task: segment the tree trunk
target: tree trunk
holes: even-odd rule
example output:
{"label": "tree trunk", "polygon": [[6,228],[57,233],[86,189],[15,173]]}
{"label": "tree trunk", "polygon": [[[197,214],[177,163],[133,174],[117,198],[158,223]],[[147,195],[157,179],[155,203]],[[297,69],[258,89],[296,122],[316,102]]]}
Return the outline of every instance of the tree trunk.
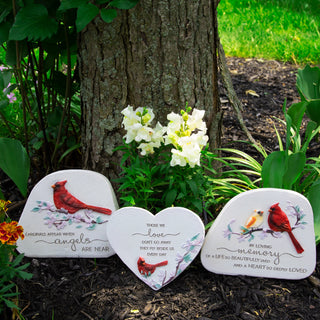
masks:
{"label": "tree trunk", "polygon": [[98,17],[81,32],[79,42],[79,61],[83,118],[82,134],[83,138],[83,166],[102,173],[111,178],[118,174],[119,155],[113,153],[113,149],[122,143],[123,131],[121,127],[122,116],[121,111],[129,104],[135,107],[152,107],[158,120],[165,126],[167,122],[166,115],[172,111],[179,112],[188,101],[189,106],[206,110],[206,118],[211,148],[220,146],[221,114],[217,83],[217,32],[216,1],[203,0],[195,1],[159,0],[141,0],[136,7],[127,11],[121,10],[118,17],[110,24],[105,23]]}

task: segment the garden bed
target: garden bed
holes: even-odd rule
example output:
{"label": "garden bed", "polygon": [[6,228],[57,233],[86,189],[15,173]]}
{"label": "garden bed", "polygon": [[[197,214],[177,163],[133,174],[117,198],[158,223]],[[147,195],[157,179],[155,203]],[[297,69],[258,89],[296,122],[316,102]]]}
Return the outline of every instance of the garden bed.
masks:
{"label": "garden bed", "polygon": [[[246,320],[257,319],[319,319],[320,301],[320,263],[318,258],[314,274],[309,278],[297,281],[239,276],[227,276],[210,273],[204,269],[198,256],[184,273],[167,286],[156,292],[151,289],[138,279],[122,262],[116,255],[106,259],[39,259],[25,258],[25,262],[31,262],[28,271],[35,274],[30,281],[19,281],[20,298],[19,303],[24,319],[62,319],[66,320],[131,319],[170,319],[174,320],[191,319],[242,319]],[[297,67],[277,62],[253,59],[227,58],[235,89],[244,106],[243,115],[246,124],[253,137],[270,151],[277,149],[277,143],[272,116],[282,117],[282,105],[286,97],[288,105],[300,99],[295,88]],[[254,150],[248,146],[233,142],[237,140],[247,140],[241,130],[237,119],[225,96],[221,97],[224,116],[223,146],[232,146],[254,154]],[[311,145],[311,152],[319,154],[319,144]],[[9,181],[1,187],[11,188]],[[11,200],[17,200],[13,191]],[[16,213],[17,219],[22,208]],[[281,126],[276,122],[281,131]]]}

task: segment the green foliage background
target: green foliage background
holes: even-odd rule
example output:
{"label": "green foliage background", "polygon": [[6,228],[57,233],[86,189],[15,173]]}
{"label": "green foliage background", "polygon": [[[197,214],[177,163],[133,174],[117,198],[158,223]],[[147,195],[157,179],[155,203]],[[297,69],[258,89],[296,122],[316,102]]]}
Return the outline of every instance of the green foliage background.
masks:
{"label": "green foliage background", "polygon": [[218,9],[219,32],[226,54],[230,56],[264,58],[303,64],[307,63],[314,64],[320,63],[320,0],[304,0],[306,1],[295,0],[221,0]]}

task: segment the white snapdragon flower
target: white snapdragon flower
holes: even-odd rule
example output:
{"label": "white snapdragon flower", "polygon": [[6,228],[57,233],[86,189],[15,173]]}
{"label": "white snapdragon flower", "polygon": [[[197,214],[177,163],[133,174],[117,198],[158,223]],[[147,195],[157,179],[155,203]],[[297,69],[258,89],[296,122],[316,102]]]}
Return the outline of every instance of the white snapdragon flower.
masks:
{"label": "white snapdragon flower", "polygon": [[177,165],[184,166],[188,163],[192,168],[196,165],[200,166],[201,149],[204,146],[199,144],[199,137],[195,135],[190,135],[192,136],[187,136],[179,138],[178,142],[180,149],[181,150],[173,149],[172,150],[173,157],[172,158],[171,166]]}
{"label": "white snapdragon flower", "polygon": [[158,145],[157,147],[160,147],[161,143],[165,142],[164,141],[163,135],[166,133],[167,129],[167,127],[163,127],[159,122],[157,122],[156,127],[155,126],[154,131],[152,137],[152,141]]}
{"label": "white snapdragon flower", "polygon": [[170,163],[170,166],[174,166],[178,165],[184,167],[182,166],[186,166],[187,162],[185,156],[181,153],[183,152],[176,150],[178,149],[173,149],[171,150],[172,156]]}
{"label": "white snapdragon flower", "polygon": [[176,149],[172,149],[172,159],[170,163],[171,166],[179,165],[180,166],[184,166],[187,164],[189,164],[191,168],[194,168],[196,164],[197,165],[200,166],[200,158],[201,154],[199,149],[192,147],[188,148],[185,148],[181,151],[180,151]]}
{"label": "white snapdragon flower", "polygon": [[138,147],[138,149],[141,149],[141,155],[145,156],[146,155],[155,153],[154,152],[154,148],[160,147],[154,142],[150,142],[148,143],[141,143]]}
{"label": "white snapdragon flower", "polygon": [[127,132],[124,137],[126,139],[126,143],[130,143],[136,139],[137,133],[139,129],[143,126],[139,123],[134,123],[134,124],[128,127]]}
{"label": "white snapdragon flower", "polygon": [[179,128],[184,122],[184,121],[181,115],[177,114],[173,112],[171,112],[171,113],[167,115],[167,119],[170,121],[169,126],[173,126],[177,125]]}
{"label": "white snapdragon flower", "polygon": [[138,148],[141,149],[141,154],[145,155],[154,153],[154,148],[159,148],[164,140],[163,136],[166,131],[166,127],[164,127],[158,122],[155,128],[151,128],[150,125],[153,120],[155,116],[152,109],[139,107],[135,110],[132,109],[134,108],[130,105],[121,112],[124,116],[122,123],[126,131],[127,131],[124,137],[126,139],[126,143],[131,143],[132,141],[141,142]]}
{"label": "white snapdragon flower", "polygon": [[134,111],[132,106],[128,105],[127,108],[123,109],[121,113],[125,116],[124,117],[122,123],[124,126],[126,130],[131,127],[131,126],[135,124],[140,123],[140,118],[137,116],[135,111]]}
{"label": "white snapdragon flower", "polygon": [[140,141],[144,141],[148,142],[151,141],[151,140],[154,130],[149,127],[140,125],[142,126],[137,130],[136,134],[135,141],[140,142]]}
{"label": "white snapdragon flower", "polygon": [[184,125],[184,121],[182,117],[178,114],[172,112],[166,116],[169,121],[169,123],[167,127],[167,133],[165,137],[165,145],[172,144],[175,146],[177,145],[177,141],[180,135],[181,129],[183,129]]}
{"label": "white snapdragon flower", "polygon": [[[145,125],[150,125],[153,120],[155,117],[155,116],[152,109],[150,108],[146,108],[147,112],[146,114],[142,116],[142,124]],[[140,113],[143,114],[143,111]]]}
{"label": "white snapdragon flower", "polygon": [[201,149],[206,146],[207,143],[209,139],[207,135],[206,136],[205,131],[200,131],[197,133],[192,134],[193,140],[194,138],[194,143],[197,143],[199,145],[200,149]]}
{"label": "white snapdragon flower", "polygon": [[151,109],[139,107],[134,111],[132,106],[129,105],[121,112],[124,116],[122,123],[124,127],[127,132],[124,137],[126,139],[126,143],[129,143],[135,140],[135,141],[139,142],[143,140],[149,142],[147,141],[151,141],[151,137],[153,133],[153,129],[148,126],[154,118],[155,115]]}
{"label": "white snapdragon flower", "polygon": [[202,110],[194,109],[191,115],[190,114],[187,121],[187,125],[191,131],[193,131],[197,129],[205,132],[207,131],[206,124],[203,120],[203,119],[205,112],[206,111]]}
{"label": "white snapdragon flower", "polygon": [[141,155],[146,155],[155,153],[154,152],[154,148],[159,148],[164,141],[163,136],[163,135],[166,131],[166,127],[164,127],[158,122],[156,126],[153,130],[153,132],[151,136],[151,141],[147,143],[141,143],[138,147],[140,150],[141,148]]}
{"label": "white snapdragon flower", "polygon": [[168,120],[170,120],[165,138],[165,144],[171,144],[176,148],[171,150],[172,154],[172,159],[170,163],[171,166],[179,165],[180,166],[184,166],[188,163],[192,168],[196,165],[200,165],[201,151],[208,141],[208,137],[206,134],[207,128],[203,119],[205,111],[203,110],[194,109],[191,115],[184,111],[181,112],[181,115],[173,113],[168,114]]}
{"label": "white snapdragon flower", "polygon": [[126,143],[130,143],[131,142],[135,139],[138,129],[142,126],[140,117],[136,114],[136,111],[134,111],[132,106],[129,105],[121,112],[124,116],[122,123],[124,127],[127,132],[125,136],[123,137],[126,139]]}

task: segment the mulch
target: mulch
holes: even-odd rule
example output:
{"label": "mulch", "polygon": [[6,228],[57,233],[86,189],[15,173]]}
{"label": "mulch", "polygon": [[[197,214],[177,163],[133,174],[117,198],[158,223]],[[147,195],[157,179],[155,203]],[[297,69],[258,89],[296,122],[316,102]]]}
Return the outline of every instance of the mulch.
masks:
{"label": "mulch", "polygon": [[[252,320],[257,319],[320,319],[320,262],[318,257],[315,270],[311,277],[301,280],[288,280],[239,276],[231,276],[215,274],[205,270],[198,257],[179,277],[159,291],[154,291],[134,276],[118,257],[115,255],[106,259],[45,259],[25,258],[24,262],[31,262],[28,271],[35,275],[28,281],[18,281],[20,294],[19,304],[25,319],[103,320],[156,319],[176,320],[195,319],[205,320],[228,319]],[[274,124],[283,132],[283,128],[274,117],[282,118],[282,106],[285,98],[289,106],[300,99],[295,88],[297,66],[278,62],[253,59],[227,58],[235,89],[243,105],[243,116],[246,125],[255,139],[268,149],[275,150],[277,146]],[[246,140],[246,136],[242,133],[237,119],[222,90],[221,102],[224,113],[224,132],[222,141],[224,146],[234,146],[250,150],[245,144],[236,144],[234,140]],[[11,184],[7,181],[0,187],[9,189]],[[313,151],[319,153],[319,148],[316,144]],[[317,251],[319,258],[319,247]]]}

